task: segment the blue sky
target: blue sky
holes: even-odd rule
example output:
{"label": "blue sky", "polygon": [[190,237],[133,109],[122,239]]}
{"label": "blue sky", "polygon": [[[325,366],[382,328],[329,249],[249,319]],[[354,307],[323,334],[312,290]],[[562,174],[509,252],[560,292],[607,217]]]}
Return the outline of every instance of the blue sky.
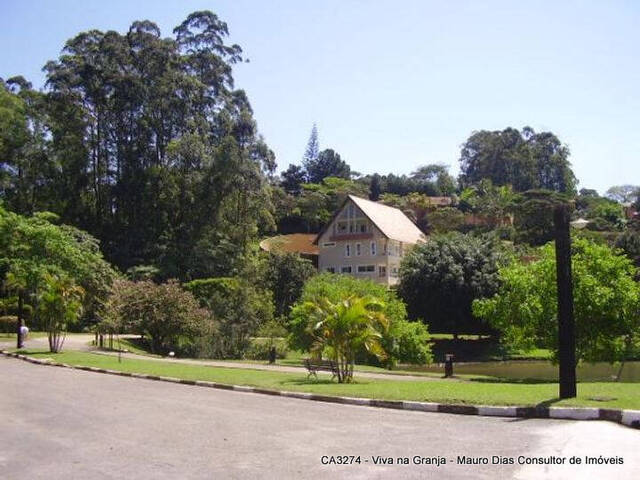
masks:
{"label": "blue sky", "polygon": [[355,170],[365,173],[409,173],[423,163],[446,163],[457,173],[460,146],[473,130],[531,126],[537,130],[550,130],[571,148],[571,162],[582,187],[598,189],[602,193],[611,185],[640,182],[640,2],[634,1],[448,1],[278,1],[240,0],[214,1],[155,1],[2,0],[0,22],[0,77],[22,74],[39,87],[45,83],[41,68],[47,60],[56,58],[66,40],[79,32],[93,28],[125,32],[133,19],[155,20],[165,36],[193,10],[211,9],[230,25],[231,41],[240,44],[251,62],[235,67],[236,86],[247,90],[262,134],[277,156],[279,167],[300,162],[313,122],[319,126],[321,148],[335,148]]}

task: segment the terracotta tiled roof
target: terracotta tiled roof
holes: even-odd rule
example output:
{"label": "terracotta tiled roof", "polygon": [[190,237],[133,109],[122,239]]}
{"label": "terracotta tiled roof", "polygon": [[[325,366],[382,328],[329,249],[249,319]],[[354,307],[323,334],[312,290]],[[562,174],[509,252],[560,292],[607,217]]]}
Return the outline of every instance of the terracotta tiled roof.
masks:
{"label": "terracotta tiled roof", "polygon": [[384,235],[390,239],[400,241],[405,243],[414,244],[425,240],[425,236],[411,220],[399,209],[351,195],[347,197],[353,201]]}
{"label": "terracotta tiled roof", "polygon": [[269,238],[268,238],[260,242],[260,246],[263,250],[278,253],[283,253],[287,252],[311,255],[318,255],[319,251],[318,246],[313,244],[316,234],[309,234],[295,233],[297,234],[281,235]]}

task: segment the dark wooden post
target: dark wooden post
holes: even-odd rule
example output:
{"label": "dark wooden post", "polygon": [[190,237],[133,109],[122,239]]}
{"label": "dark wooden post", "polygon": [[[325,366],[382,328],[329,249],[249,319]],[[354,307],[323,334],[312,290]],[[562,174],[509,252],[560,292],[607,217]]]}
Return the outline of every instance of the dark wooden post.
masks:
{"label": "dark wooden post", "polygon": [[24,299],[23,294],[20,290],[18,293],[18,307],[17,330],[16,329],[17,336],[17,349],[23,348],[24,344],[23,343],[22,331],[21,328],[23,324],[23,319]]}
{"label": "dark wooden post", "polygon": [[572,274],[571,261],[570,214],[569,205],[564,203],[554,206],[554,218],[557,278],[558,316],[559,365],[559,398],[572,398],[577,396],[576,382],[575,341],[575,326],[573,312]]}

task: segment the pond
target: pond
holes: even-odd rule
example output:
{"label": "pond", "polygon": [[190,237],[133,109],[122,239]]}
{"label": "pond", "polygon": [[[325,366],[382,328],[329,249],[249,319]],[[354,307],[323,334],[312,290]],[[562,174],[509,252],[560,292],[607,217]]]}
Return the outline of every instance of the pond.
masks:
{"label": "pond", "polygon": [[[503,361],[468,363],[454,363],[454,374],[484,375],[508,379],[522,380],[526,379],[556,381],[558,377],[558,366],[546,361]],[[624,364],[621,373],[620,364],[598,363],[593,364],[585,363],[580,365],[577,370],[578,381],[595,382],[602,382],[615,381],[616,377],[620,373],[620,382],[640,382],[640,361],[629,361]],[[443,364],[434,364],[427,366],[410,368],[416,370],[432,372],[444,372]]]}

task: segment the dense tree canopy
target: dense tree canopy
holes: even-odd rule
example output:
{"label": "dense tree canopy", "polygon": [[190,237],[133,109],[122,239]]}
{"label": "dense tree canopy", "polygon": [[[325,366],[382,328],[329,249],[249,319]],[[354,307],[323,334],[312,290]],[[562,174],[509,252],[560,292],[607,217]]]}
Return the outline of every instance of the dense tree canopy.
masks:
{"label": "dense tree canopy", "polygon": [[124,270],[136,264],[157,264],[165,277],[174,276],[185,279],[206,275],[227,275],[239,271],[246,250],[259,231],[273,228],[265,176],[275,170],[274,156],[259,135],[246,94],[234,88],[232,66],[242,60],[241,47],[225,43],[228,26],[209,11],[191,13],[174,31],[173,38],[162,37],[157,25],[147,20],[134,22],[126,33],[94,30],[80,33],[67,42],[60,57],[46,64],[47,94],[34,93],[23,84],[14,94],[4,86],[0,89],[0,104],[12,133],[10,142],[3,138],[1,148],[2,195],[11,209],[23,213],[46,209],[59,213],[63,221],[84,228],[101,239],[106,256]]}
{"label": "dense tree canopy", "polygon": [[464,333],[483,333],[489,330],[486,324],[474,318],[471,311],[471,303],[475,299],[493,295],[499,289],[498,269],[503,257],[497,240],[491,236],[475,236],[453,233],[445,235],[431,237],[429,241],[416,245],[401,263],[398,291],[400,297],[406,302],[410,318],[423,320],[429,324],[432,331],[457,334]]}
{"label": "dense tree canopy", "polygon": [[615,201],[622,203],[632,203],[637,200],[640,195],[640,186],[634,185],[624,184],[626,185],[618,185],[610,187],[607,191],[606,194],[607,197]]}
{"label": "dense tree canopy", "polygon": [[[117,274],[102,257],[97,241],[87,233],[66,225],[54,225],[47,220],[45,215],[26,217],[7,211],[0,206],[0,281],[11,279],[9,291],[21,297],[27,303],[34,303],[46,287],[46,278],[69,279],[83,288],[84,318],[84,325],[95,323],[99,318],[103,304],[108,295],[111,283]],[[15,312],[15,303],[12,308]]]}
{"label": "dense tree canopy", "polygon": [[[630,260],[604,245],[599,245],[583,238],[573,238],[572,252],[574,312],[576,327],[576,359],[590,361],[612,361],[624,359],[635,340],[640,334],[639,312],[640,286],[634,279],[635,269]],[[550,349],[557,358],[558,349],[557,302],[556,269],[554,245],[550,242],[539,250],[539,258],[533,263],[514,263],[500,270],[501,287],[495,297],[474,302],[474,313],[502,332],[504,342],[514,348],[530,349],[536,346]]]}
{"label": "dense tree canopy", "polygon": [[336,177],[349,179],[351,170],[349,166],[345,161],[341,159],[340,155],[332,149],[325,149],[320,152],[316,160],[310,161],[305,165],[308,183],[319,183],[328,177]]}
{"label": "dense tree canopy", "polygon": [[292,253],[285,253],[279,254],[275,253],[268,256],[264,275],[265,286],[273,292],[273,298],[275,310],[275,315],[278,317],[288,315],[290,308],[299,298],[302,293],[305,283],[316,271],[311,261],[301,258],[298,254]]}
{"label": "dense tree canopy", "polygon": [[211,311],[217,323],[218,333],[207,347],[206,355],[215,358],[240,358],[249,346],[250,337],[255,334],[258,328],[273,319],[273,307],[271,291],[260,289],[241,278],[207,278],[192,281],[184,284],[184,288],[193,294],[203,307]]}
{"label": "dense tree canopy", "polygon": [[568,162],[569,150],[553,133],[547,132],[537,133],[528,126],[521,131],[513,128],[508,128],[502,131],[490,131],[482,130],[473,133],[462,146],[460,161],[460,182],[464,188],[479,182],[483,179],[490,179],[496,186],[510,185],[518,192],[534,189],[544,189],[561,192],[572,192],[575,188],[576,180]]}

